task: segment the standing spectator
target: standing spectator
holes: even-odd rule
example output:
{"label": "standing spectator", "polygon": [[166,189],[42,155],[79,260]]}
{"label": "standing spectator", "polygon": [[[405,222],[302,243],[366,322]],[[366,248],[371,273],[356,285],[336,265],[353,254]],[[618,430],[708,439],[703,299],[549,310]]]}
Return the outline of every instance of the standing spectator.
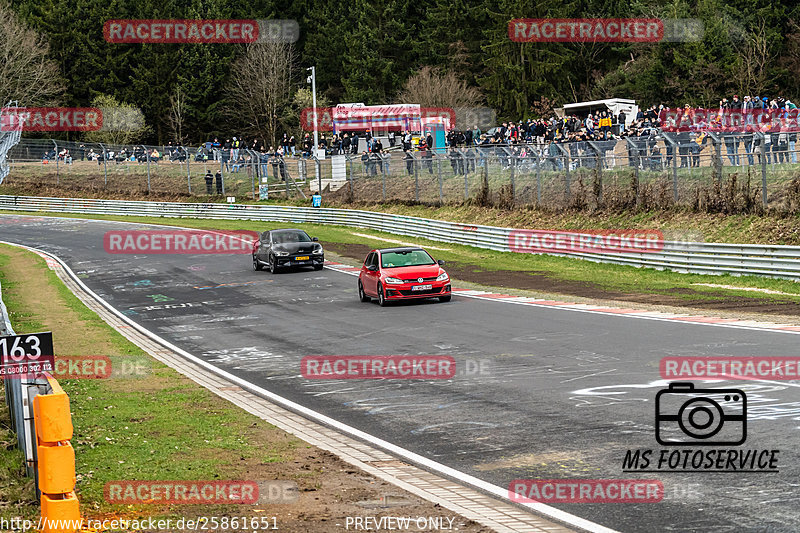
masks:
{"label": "standing spectator", "polygon": [[602,111],[601,117],[599,121],[599,125],[603,140],[607,139],[612,132],[612,123],[611,119],[606,111]]}
{"label": "standing spectator", "polygon": [[364,168],[364,172],[365,176],[371,174],[371,165],[370,158],[367,152],[363,151],[361,156],[361,160]]}
{"label": "standing spectator", "polygon": [[458,161],[459,157],[454,146],[451,146],[448,156],[450,160],[451,167],[454,175],[460,174],[459,169]]}
{"label": "standing spectator", "polygon": [[388,139],[390,147],[394,147],[395,145],[395,133],[394,131],[390,131],[388,134]]}
{"label": "standing spectator", "polygon": [[789,136],[788,127],[784,118],[778,134],[776,148],[777,146],[779,162],[783,164],[784,160],[788,163],[789,161],[788,149],[789,147]]}
{"label": "standing spectator", "polygon": [[232,143],[231,160],[235,162],[238,161],[241,144],[241,141],[234,136]]}
{"label": "standing spectator", "polygon": [[272,167],[273,174],[273,178],[274,178],[276,182],[279,178],[278,171],[278,151],[273,151],[271,146],[270,153],[270,163]]}
{"label": "standing spectator", "polygon": [[465,174],[471,171],[474,172],[476,168],[476,160],[474,147],[472,144],[468,144],[466,148],[464,153],[465,163]]}
{"label": "standing spectator", "polygon": [[290,152],[290,145],[288,133],[284,132],[281,144],[283,151],[284,155]]}
{"label": "standing spectator", "polygon": [[434,141],[430,131],[426,131],[426,137],[425,141],[428,149],[431,150],[434,148]]}
{"label": "standing spectator", "polygon": [[281,181],[286,182],[287,178],[286,163],[285,164],[284,154],[283,150],[279,150],[277,156],[278,162],[278,166],[280,173],[281,177]]}
{"label": "standing spectator", "polygon": [[482,133],[477,124],[475,124],[472,131],[472,139],[476,145],[479,141],[480,137]]}
{"label": "standing spectator", "polygon": [[390,160],[391,156],[388,151],[383,151],[377,154],[382,161],[383,165],[383,173],[387,176],[390,172]]}
{"label": "standing spectator", "polygon": [[[291,156],[294,157],[296,156],[296,140],[294,135],[291,135],[289,139],[289,145],[291,152]],[[288,152],[286,155],[288,156]]]}
{"label": "standing spectator", "polygon": [[226,171],[230,172],[229,163],[231,156],[231,147],[232,145],[230,139],[226,139],[222,146],[221,155],[221,161]]}
{"label": "standing spectator", "polygon": [[354,132],[351,140],[352,154],[358,154],[359,150],[359,137],[357,133],[358,132]]}
{"label": "standing spectator", "polygon": [[432,162],[433,156],[432,152],[426,144],[424,144],[420,147],[421,155],[425,163],[425,165],[428,170],[429,174],[433,174],[433,167]]}
{"label": "standing spectator", "polygon": [[406,149],[404,149],[404,162],[405,160],[408,175],[411,175],[413,172],[414,159],[412,155],[411,154],[410,150]]}
{"label": "standing spectator", "polygon": [[585,120],[584,124],[585,128],[590,135],[594,132],[594,124],[595,126],[594,119],[592,115],[593,114],[589,114]]}
{"label": "standing spectator", "polygon": [[381,159],[380,154],[372,152],[367,154],[370,159],[370,176],[377,176],[377,172],[380,165]]}
{"label": "standing spectator", "polygon": [[213,193],[213,188],[212,190],[213,182],[214,178],[211,173],[209,169],[205,176],[205,180],[207,192],[207,195],[212,195]]}
{"label": "standing spectator", "polygon": [[754,106],[749,95],[745,95],[742,104],[742,112],[744,116],[744,122],[747,126],[753,123],[753,114]]}
{"label": "standing spectator", "polygon": [[218,195],[222,195],[224,187],[223,186],[223,178],[222,174],[219,170],[215,175],[216,183],[216,191]]}

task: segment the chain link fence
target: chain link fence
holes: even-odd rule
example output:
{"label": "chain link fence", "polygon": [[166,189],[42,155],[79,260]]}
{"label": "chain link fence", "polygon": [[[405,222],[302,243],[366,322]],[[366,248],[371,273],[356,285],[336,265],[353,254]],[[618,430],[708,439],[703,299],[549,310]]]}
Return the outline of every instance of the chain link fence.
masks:
{"label": "chain link fence", "polygon": [[793,209],[797,209],[797,183],[800,174],[795,143],[778,142],[778,135],[762,134],[732,135],[664,133],[645,137],[632,137],[601,141],[584,141],[530,145],[501,145],[448,149],[441,152],[392,152],[348,157],[348,181],[345,195],[360,201],[410,201],[426,203],[450,203],[471,200],[502,206],[533,205],[554,209],[568,207],[597,208],[605,206],[649,205],[655,207],[686,205],[698,207],[722,201],[778,206],[792,200]]}
{"label": "chain link fence", "polygon": [[6,184],[19,186],[32,185],[60,190],[104,190],[109,192],[186,196],[228,196],[258,198],[263,187],[272,194],[301,194],[306,185],[309,162],[314,176],[316,162],[279,157],[244,148],[236,150],[207,149],[203,147],[134,145],[115,145],[40,139],[23,139],[8,152],[10,176]]}
{"label": "chain link fence", "polygon": [[550,209],[646,206],[651,207],[689,206],[694,208],[743,210],[773,207],[794,212],[800,208],[800,168],[795,134],[774,133],[663,133],[642,137],[627,137],[608,140],[537,144],[484,145],[425,151],[403,151],[398,147],[378,153],[332,155],[324,159],[277,156],[253,150],[207,150],[203,147],[117,146],[47,140],[24,139],[8,153],[11,172],[5,184],[22,188],[31,186],[73,191],[95,190],[122,193],[172,195],[179,197],[234,196],[238,198],[305,197],[321,189],[327,198],[348,201],[371,202],[397,201],[439,204],[468,202],[509,207],[531,205]]}

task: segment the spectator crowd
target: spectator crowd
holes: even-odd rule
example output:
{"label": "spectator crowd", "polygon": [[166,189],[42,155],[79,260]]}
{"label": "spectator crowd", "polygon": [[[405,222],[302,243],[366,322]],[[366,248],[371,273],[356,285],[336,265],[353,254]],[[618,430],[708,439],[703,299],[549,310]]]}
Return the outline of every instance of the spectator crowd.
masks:
{"label": "spectator crowd", "polygon": [[[589,113],[505,122],[484,132],[477,126],[448,131],[442,143],[432,132],[391,131],[384,137],[374,136],[371,131],[334,133],[330,138],[323,132],[316,147],[327,155],[348,155],[351,160],[360,160],[364,174],[374,176],[380,172],[388,174],[392,157],[401,158],[409,175],[418,170],[433,173],[433,160],[436,155],[448,158],[454,174],[466,174],[484,166],[488,155],[496,157],[504,168],[514,165],[524,170],[539,165],[554,170],[616,166],[620,157],[630,165],[657,171],[674,164],[683,167],[699,167],[702,153],[712,139],[724,143],[726,156],[731,166],[760,163],[797,163],[798,108],[790,99],[733,95],[731,99],[723,98],[713,110],[697,110],[686,104],[681,109],[661,105],[639,109],[635,116],[603,110]],[[216,176],[206,173],[207,192],[212,195],[214,180],[218,195],[223,189],[221,171],[237,173],[243,169],[283,181],[291,179],[287,171],[286,157],[311,158],[315,147],[310,133],[305,133],[299,143],[295,135],[285,132],[276,147],[257,140],[246,141],[239,136],[209,140],[192,151],[171,142],[161,148],[140,146],[101,150],[81,144],[75,149],[47,150],[43,156],[43,163],[56,160],[69,164],[74,160],[104,162],[158,163],[164,161],[216,162],[220,170]],[[739,117],[734,128],[724,121],[731,116]],[[769,115],[769,120],[761,120],[760,115]],[[617,153],[621,145],[624,154]]]}

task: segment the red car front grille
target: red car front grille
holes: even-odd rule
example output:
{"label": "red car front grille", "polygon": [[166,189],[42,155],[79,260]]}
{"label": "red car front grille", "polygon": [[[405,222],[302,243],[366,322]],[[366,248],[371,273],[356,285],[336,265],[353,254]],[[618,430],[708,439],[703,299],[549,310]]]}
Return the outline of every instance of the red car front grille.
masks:
{"label": "red car front grille", "polygon": [[442,286],[437,288],[433,288],[428,290],[400,290],[398,291],[401,295],[406,296],[422,295],[431,294],[438,294],[442,292]]}

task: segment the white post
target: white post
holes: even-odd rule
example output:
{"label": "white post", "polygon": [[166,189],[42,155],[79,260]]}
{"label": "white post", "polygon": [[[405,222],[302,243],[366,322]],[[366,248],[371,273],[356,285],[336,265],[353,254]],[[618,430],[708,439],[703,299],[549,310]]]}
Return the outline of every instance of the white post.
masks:
{"label": "white post", "polygon": [[317,111],[316,94],[315,71],[315,67],[313,66],[306,69],[311,71],[311,75],[310,78],[312,86],[312,105],[313,113],[314,139],[314,145],[313,149],[315,154],[318,147],[318,120]]}

